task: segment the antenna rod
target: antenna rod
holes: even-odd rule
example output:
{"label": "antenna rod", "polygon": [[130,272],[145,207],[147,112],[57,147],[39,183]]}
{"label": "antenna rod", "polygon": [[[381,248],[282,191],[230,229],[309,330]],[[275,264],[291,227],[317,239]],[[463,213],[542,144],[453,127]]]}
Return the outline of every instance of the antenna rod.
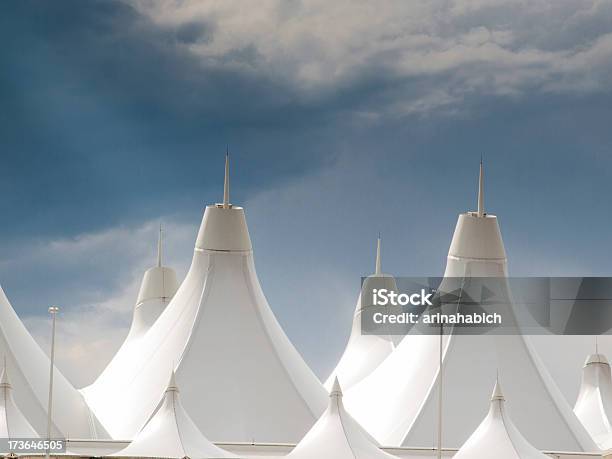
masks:
{"label": "antenna rod", "polygon": [[[50,364],[49,387],[48,407],[47,414],[47,440],[50,441],[52,432],[52,413],[53,391],[54,362],[55,348],[56,316],[60,309],[56,306],[51,306],[48,310],[52,317],[52,330],[51,343]],[[45,455],[47,459],[49,458],[49,448],[47,448]]]}
{"label": "antenna rod", "polygon": [[484,182],[483,161],[481,156],[479,173],[479,177],[478,200],[478,210],[477,214],[481,219],[484,215]]}
{"label": "antenna rod", "polygon": [[157,260],[157,266],[160,267],[162,266],[162,226],[160,222],[159,231],[158,241]]}
{"label": "antenna rod", "polygon": [[376,261],[375,268],[375,274],[379,276],[382,272],[381,267],[381,240],[380,233],[377,240],[377,242]]}
{"label": "antenna rod", "polygon": [[223,200],[223,208],[227,209],[228,207],[229,209],[229,152],[227,148],[226,152],[225,165],[224,191]]}

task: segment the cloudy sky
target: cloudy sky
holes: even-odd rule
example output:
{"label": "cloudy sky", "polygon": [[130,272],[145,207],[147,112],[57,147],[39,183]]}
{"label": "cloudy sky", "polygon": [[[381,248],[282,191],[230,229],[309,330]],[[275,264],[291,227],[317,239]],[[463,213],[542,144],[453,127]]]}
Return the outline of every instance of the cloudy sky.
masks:
{"label": "cloudy sky", "polygon": [[37,340],[47,349],[49,341],[48,305],[59,304],[58,355],[60,367],[79,386],[93,380],[125,336],[142,272],[155,261],[156,228],[161,220],[166,228],[167,262],[182,276],[187,270],[203,207],[222,198],[223,153],[228,145],[232,156],[232,202],[246,206],[259,276],[275,314],[302,354],[322,378],[326,377],[344,346],[361,276],[372,271],[376,235],[383,233],[383,269],[398,275],[441,275],[457,214],[475,207],[478,161],[483,154],[486,166],[487,210],[499,216],[513,275],[611,275],[612,129],[612,3],[594,0],[519,0],[337,1],[261,0],[255,4],[231,0],[22,1],[0,4],[0,150],[3,164],[0,168],[0,283]]}

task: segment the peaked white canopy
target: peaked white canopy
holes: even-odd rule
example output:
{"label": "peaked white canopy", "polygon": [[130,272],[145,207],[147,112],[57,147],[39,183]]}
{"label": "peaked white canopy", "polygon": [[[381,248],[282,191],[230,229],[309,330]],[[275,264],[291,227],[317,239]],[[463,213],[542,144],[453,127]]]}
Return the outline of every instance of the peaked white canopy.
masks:
{"label": "peaked white canopy", "polygon": [[549,459],[546,455],[539,451],[527,441],[516,427],[510,418],[505,407],[505,400],[497,380],[491,399],[489,411],[485,418],[474,432],[455,455],[453,459],[489,459],[493,456],[497,459]]}
{"label": "peaked white canopy", "polygon": [[[344,388],[348,389],[372,372],[384,359],[394,351],[395,344],[392,338],[388,336],[366,335],[361,334],[361,318],[363,309],[367,307],[369,302],[363,298],[360,292],[355,309],[350,336],[344,352],[336,367],[326,381],[325,386],[330,391],[336,377],[343,381]],[[370,291],[369,282],[376,282],[377,288],[386,288],[390,290],[397,290],[395,280],[392,276],[382,273],[381,264],[381,240],[379,236],[377,243],[376,262],[375,274],[366,278],[363,284],[362,292]]]}
{"label": "peaked white canopy", "polygon": [[[533,349],[528,337],[516,335],[485,335],[477,336],[449,334],[442,341],[443,367],[443,414],[442,443],[444,447],[459,447],[469,436],[471,427],[482,418],[477,408],[480,395],[487,390],[486,384],[487,376],[499,369],[508,376],[506,386],[518,406],[530,406],[530,411],[522,410],[516,413],[517,423],[528,438],[539,448],[572,451],[593,451],[596,446],[569,406]],[[348,411],[382,444],[390,446],[401,445],[423,447],[437,446],[432,426],[437,426],[438,409],[440,336],[409,334],[373,372],[347,391],[345,401]],[[484,212],[482,172],[479,177],[480,211],[460,214],[450,247],[444,278],[507,277],[507,263],[505,250],[496,216]]]}
{"label": "peaked white canopy", "polygon": [[15,403],[12,392],[12,388],[8,376],[8,370],[5,361],[0,380],[0,438],[37,438],[38,434]]}
{"label": "peaked white canopy", "polygon": [[113,454],[113,456],[126,457],[165,458],[234,458],[235,456],[217,447],[200,432],[181,404],[178,389],[173,371],[159,408],[134,439],[125,449]]}
{"label": "peaked white canopy", "polygon": [[286,457],[290,459],[391,459],[393,456],[381,450],[377,442],[345,411],[342,401],[342,392],[337,377],[333,384],[327,409],[307,434]]}
{"label": "peaked white canopy", "polygon": [[601,449],[612,449],[612,379],[610,366],[607,359],[603,354],[596,353],[587,357],[583,370],[579,394],[573,410]]}
{"label": "peaked white canopy", "polygon": [[150,268],[145,272],[134,309],[131,327],[128,335],[123,346],[129,345],[131,341],[139,338],[146,333],[161,314],[173,297],[178,288],[178,284],[175,271],[171,268],[162,265],[163,238],[162,228],[160,224],[158,241],[157,258],[157,262],[156,266]]}
{"label": "peaked white canopy", "polygon": [[[17,405],[37,432],[47,432],[47,406],[49,386],[49,374],[50,362],[48,357],[31,336],[15,312],[1,287],[0,288],[0,355],[5,355],[7,367],[13,381],[13,395]],[[53,394],[54,405],[52,423],[52,434],[65,436],[71,438],[108,438],[108,434],[93,415],[82,396],[70,383],[59,370],[55,367]]]}
{"label": "peaked white canopy", "polygon": [[140,430],[155,407],[166,385],[164,376],[168,368],[175,367],[177,381],[182,384],[182,398],[198,428],[214,441],[298,442],[325,409],[325,390],[281,329],[262,292],[255,270],[252,247],[243,208],[229,204],[229,180],[226,174],[224,203],[207,206],[195,244],[193,260],[185,279],[171,301],[154,324],[130,351],[120,350],[94,384],[82,390],[90,405],[114,438],[130,439]]}

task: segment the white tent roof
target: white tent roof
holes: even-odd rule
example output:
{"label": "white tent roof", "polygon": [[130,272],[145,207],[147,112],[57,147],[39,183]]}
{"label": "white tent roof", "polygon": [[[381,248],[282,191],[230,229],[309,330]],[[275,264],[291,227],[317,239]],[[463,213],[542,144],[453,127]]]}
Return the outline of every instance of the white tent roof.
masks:
{"label": "white tent roof", "polygon": [[231,458],[235,456],[217,447],[200,432],[181,404],[174,373],[173,372],[163,397],[161,404],[155,413],[127,448],[111,455],[122,457],[179,458]]}
{"label": "white tent roof", "polygon": [[160,225],[156,266],[152,267],[145,272],[134,309],[133,318],[130,330],[124,344],[125,347],[133,340],[138,339],[145,334],[161,314],[173,297],[178,288],[178,284],[175,271],[171,268],[162,265],[162,230]]}
{"label": "white tent roof", "polygon": [[207,206],[196,241],[192,264],[186,277],[168,306],[132,351],[118,353],[94,384],[82,390],[88,401],[113,438],[132,439],[145,422],[165,389],[167,369],[175,366],[177,381],[183,385],[182,398],[198,428],[214,441],[297,442],[325,409],[325,390],[285,335],[273,314],[261,289],[255,270],[252,248],[243,208],[230,205],[224,198],[224,204]]}
{"label": "white tent roof", "polygon": [[[593,451],[596,446],[573,412],[533,350],[527,337],[515,335],[446,335],[443,341],[444,380],[443,419],[443,447],[458,447],[466,440],[470,432],[469,428],[481,419],[482,414],[476,408],[480,394],[487,390],[486,383],[487,377],[498,369],[509,376],[506,381],[507,389],[519,406],[530,406],[530,410],[516,412],[517,423],[528,438],[537,446],[543,449],[578,451]],[[434,446],[438,401],[438,386],[439,336],[407,335],[394,352],[367,377],[347,391],[345,401],[348,411],[384,446]],[[449,251],[445,277],[506,277],[507,267],[504,247],[496,216],[484,212],[484,198],[480,197],[480,211],[460,214]]]}
{"label": "white tent roof", "polygon": [[[344,352],[336,367],[326,381],[325,386],[330,391],[336,377],[343,381],[343,385],[347,390],[370,373],[394,351],[395,344],[392,338],[388,336],[366,335],[361,334],[361,317],[363,308],[367,307],[360,292],[356,306],[350,336]],[[392,290],[398,290],[393,277],[381,272],[381,241],[379,237],[377,245],[376,268],[374,275],[370,276],[365,280],[362,291],[369,291],[367,284],[370,280],[385,283],[385,288]]]}
{"label": "white tent roof", "polygon": [[286,457],[292,459],[391,459],[393,456],[381,450],[377,442],[345,411],[342,401],[342,393],[337,377],[331,389],[328,408],[308,433]]}
{"label": "white tent roof", "polygon": [[12,393],[12,387],[9,380],[7,367],[5,362],[0,379],[0,438],[38,438],[38,434],[15,403]]}
{"label": "white tent roof", "polygon": [[[0,355],[5,355],[8,371],[14,384],[13,395],[18,406],[37,432],[47,432],[47,410],[50,360],[34,340],[18,317],[0,286]],[[54,404],[52,434],[73,438],[106,438],[107,434],[91,412],[82,396],[56,367],[54,377],[53,398]]]}
{"label": "white tent roof", "polygon": [[539,451],[527,441],[516,427],[508,415],[505,405],[505,400],[497,380],[492,396],[488,414],[478,427],[456,454],[453,459],[488,459],[492,457],[499,459],[549,459],[546,455]]}
{"label": "white tent roof", "polygon": [[603,354],[596,353],[588,356],[583,369],[580,391],[574,407],[574,411],[587,430],[602,449],[608,449],[612,447],[612,382],[610,365]]}

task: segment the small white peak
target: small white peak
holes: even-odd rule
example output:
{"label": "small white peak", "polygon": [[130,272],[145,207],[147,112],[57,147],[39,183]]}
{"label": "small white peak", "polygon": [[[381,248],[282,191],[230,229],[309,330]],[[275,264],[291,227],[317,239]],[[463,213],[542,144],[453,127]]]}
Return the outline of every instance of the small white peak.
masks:
{"label": "small white peak", "polygon": [[5,355],[3,362],[3,366],[2,373],[0,377],[0,387],[4,387],[9,388],[11,387],[10,382],[8,376],[8,371],[6,361],[6,357]]}
{"label": "small white peak", "polygon": [[340,397],[340,399],[343,395],[341,387],[337,376],[336,376],[330,393],[330,397]]}
{"label": "small white peak", "polygon": [[501,387],[499,380],[499,374],[496,379],[496,380],[493,392],[491,397],[491,401],[503,401],[505,400]]}
{"label": "small white peak", "polygon": [[176,383],[175,370],[174,372],[174,368],[171,372],[171,374],[169,382],[167,387],[166,392],[171,391],[179,392],[178,391],[178,387]]}

